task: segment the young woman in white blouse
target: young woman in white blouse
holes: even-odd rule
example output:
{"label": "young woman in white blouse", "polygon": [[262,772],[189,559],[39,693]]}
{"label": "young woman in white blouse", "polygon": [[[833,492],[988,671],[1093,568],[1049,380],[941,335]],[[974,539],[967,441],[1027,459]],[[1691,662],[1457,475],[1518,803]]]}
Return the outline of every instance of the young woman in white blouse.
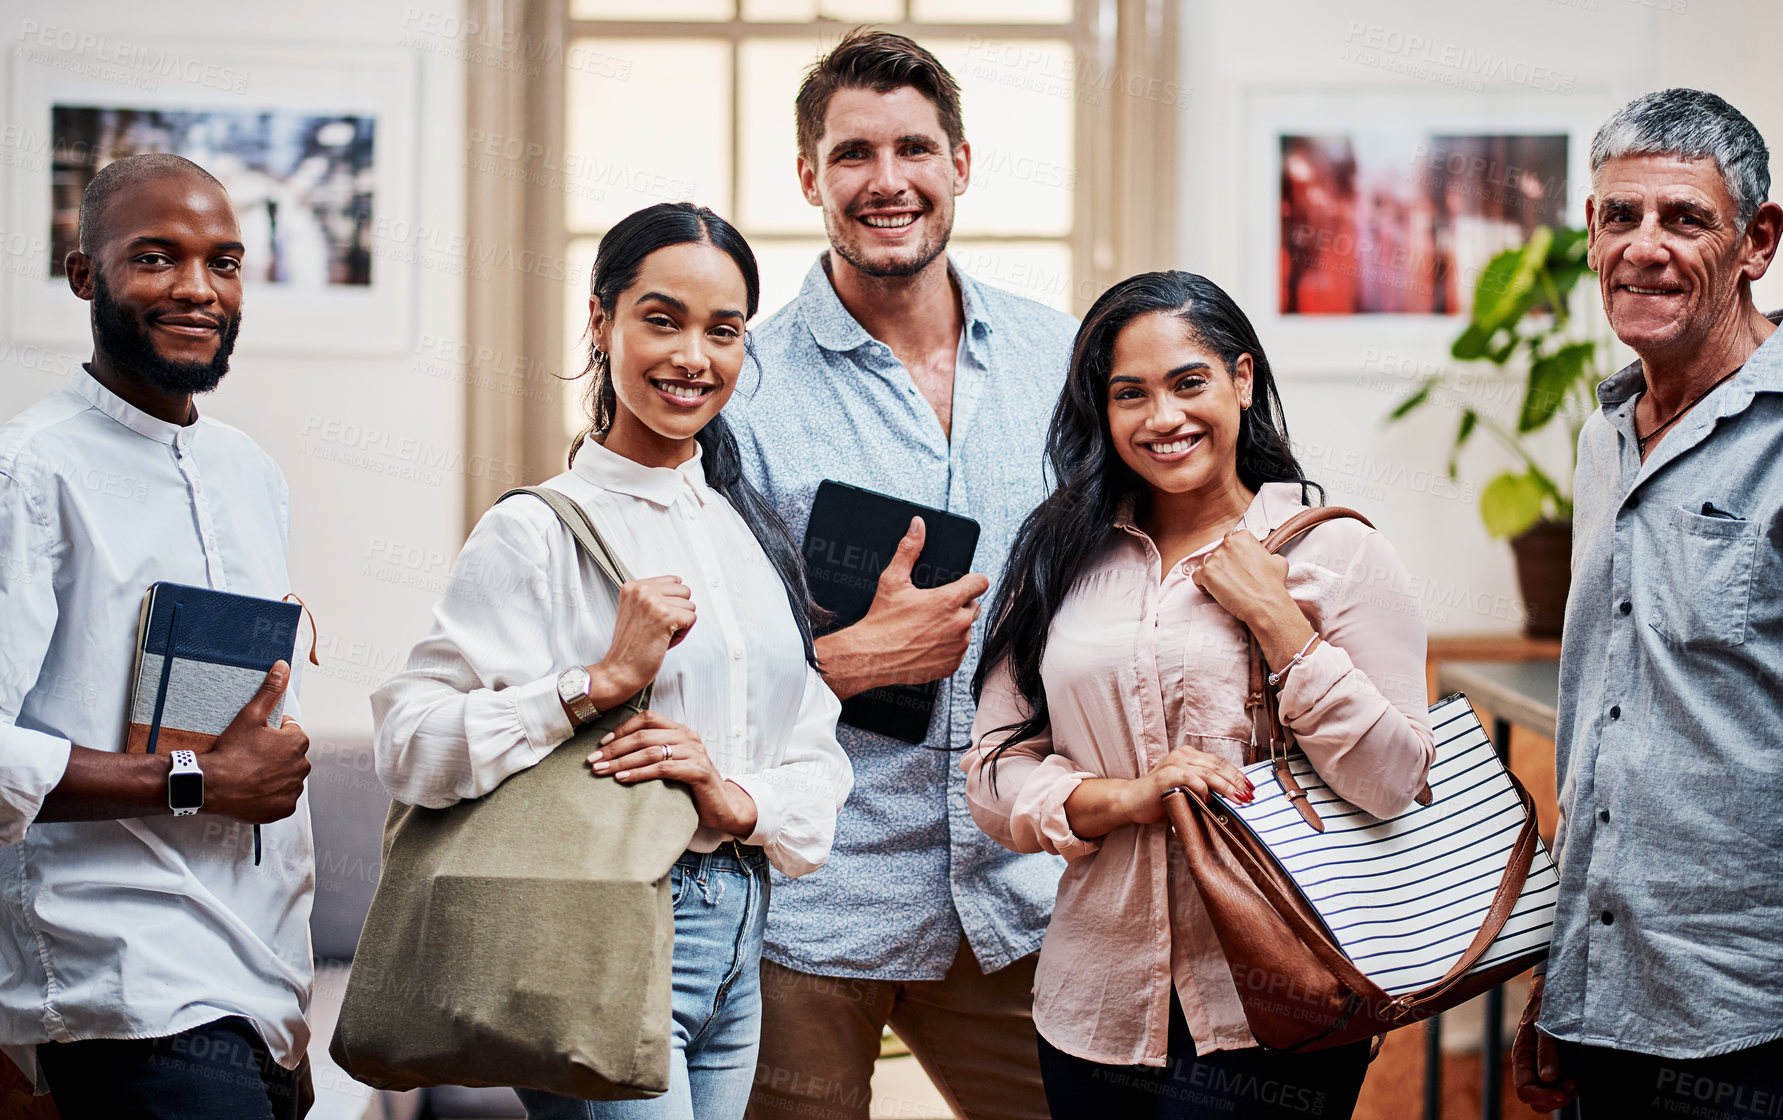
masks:
{"label": "young woman in white blouse", "polygon": [[636,578],[616,593],[545,504],[511,499],[488,510],[466,541],[430,635],[414,647],[406,670],[373,693],[379,775],[396,799],[434,808],[486,794],[508,776],[541,760],[597,711],[616,707],[654,680],[653,708],[617,727],[589,757],[591,779],[633,783],[671,779],[689,786],[700,827],[675,869],[674,1047],[670,1090],[653,1101],[592,1102],[522,1090],[529,1117],[735,1120],[743,1115],[754,1075],[761,1009],[757,975],[768,890],[767,864],[795,877],[823,863],[853,774],[834,734],[840,705],[815,669],[802,564],[784,524],[743,478],[733,438],[720,416],[743,367],[746,322],[757,310],[759,283],[755,258],[740,233],[711,211],[684,203],[656,205],[624,218],[601,239],[591,284],[590,427],[572,450],[569,471],[543,483],[578,501]]}
{"label": "young woman in white blouse", "polygon": [[1046,446],[1057,487],[1020,528],[994,606],[975,687],[979,704],[966,766],[971,813],[988,834],[1017,851],[1052,851],[1068,860],[1037,968],[1034,1006],[1042,1073],[1053,1120],[1350,1117],[1369,1060],[1367,1042],[1309,1053],[1262,1052],[1249,1031],[1234,978],[1163,818],[1162,793],[1177,785],[1243,802],[1254,794],[1242,770],[1251,730],[1245,704],[1251,636],[1278,673],[1280,712],[1322,778],[1360,807],[1386,817],[1406,808],[1423,782],[1433,749],[1424,696],[1425,631],[1408,576],[1385,537],[1352,518],[1323,522],[1274,557],[1259,540],[1306,506],[1311,488],[1294,456],[1268,361],[1248,318],[1218,285],[1186,271],[1139,274],[1109,289],[1084,316]]}

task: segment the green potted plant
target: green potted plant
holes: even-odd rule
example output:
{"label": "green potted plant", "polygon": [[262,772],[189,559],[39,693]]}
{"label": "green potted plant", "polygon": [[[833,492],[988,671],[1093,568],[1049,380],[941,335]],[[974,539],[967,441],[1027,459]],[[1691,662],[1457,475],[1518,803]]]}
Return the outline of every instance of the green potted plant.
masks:
{"label": "green potted plant", "polygon": [[[1595,385],[1601,380],[1599,339],[1585,332],[1570,313],[1569,302],[1576,285],[1592,271],[1586,261],[1586,230],[1537,226],[1523,245],[1496,254],[1481,273],[1467,326],[1451,345],[1451,356],[1478,369],[1489,363],[1491,381],[1511,389],[1521,402],[1514,423],[1488,414],[1478,406],[1478,397],[1459,388],[1456,374],[1449,370],[1427,378],[1387,416],[1388,423],[1400,420],[1439,399],[1459,408],[1459,419],[1447,466],[1451,479],[1457,474],[1460,451],[1482,430],[1511,452],[1518,465],[1494,476],[1480,492],[1480,514],[1490,535],[1509,539],[1517,561],[1520,590],[1526,606],[1526,634],[1550,638],[1560,634],[1570,570],[1572,501],[1571,488],[1579,431],[1596,406]],[[1563,424],[1568,455],[1564,474],[1544,467],[1535,452],[1540,433]]]}

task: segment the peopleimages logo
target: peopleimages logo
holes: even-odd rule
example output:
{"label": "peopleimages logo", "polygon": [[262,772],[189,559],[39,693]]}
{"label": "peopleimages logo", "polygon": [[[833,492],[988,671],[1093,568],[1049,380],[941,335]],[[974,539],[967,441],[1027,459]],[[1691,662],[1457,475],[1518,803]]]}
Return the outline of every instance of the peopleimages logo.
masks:
{"label": "peopleimages logo", "polygon": [[1576,85],[1576,73],[1534,64],[1492,51],[1481,51],[1462,44],[1441,41],[1421,34],[1351,20],[1345,33],[1346,59],[1387,69],[1401,68],[1390,63],[1412,63],[1440,69],[1413,75],[1444,80],[1453,77],[1469,82],[1466,88],[1479,89],[1478,79],[1489,79],[1570,96]]}
{"label": "peopleimages logo", "polygon": [[17,57],[23,60],[151,90],[158,88],[158,79],[173,79],[236,95],[246,92],[249,79],[248,72],[180,54],[171,48],[150,46],[26,19],[21,24]]}

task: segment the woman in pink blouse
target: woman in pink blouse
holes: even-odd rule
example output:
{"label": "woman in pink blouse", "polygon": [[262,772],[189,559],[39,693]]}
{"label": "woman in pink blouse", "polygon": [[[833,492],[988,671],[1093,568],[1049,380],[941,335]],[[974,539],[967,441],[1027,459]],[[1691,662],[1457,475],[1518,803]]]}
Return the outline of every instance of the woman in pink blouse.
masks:
{"label": "woman in pink blouse", "polygon": [[1046,447],[1058,488],[1021,527],[996,600],[975,686],[980,706],[966,760],[971,811],[981,827],[1011,850],[1054,852],[1068,861],[1039,961],[1034,1010],[1048,1100],[1056,1117],[1349,1117],[1368,1062],[1367,1044],[1302,1054],[1260,1050],[1247,1027],[1234,979],[1161,812],[1163,792],[1178,785],[1246,802],[1253,792],[1242,771],[1252,734],[1245,707],[1247,630],[1278,672],[1280,713],[1325,781],[1360,807],[1384,817],[1403,810],[1423,783],[1433,750],[1425,703],[1425,630],[1404,569],[1384,537],[1351,518],[1324,522],[1272,557],[1259,540],[1307,504],[1312,490],[1293,455],[1269,364],[1248,318],[1219,287],[1197,274],[1170,272],[1135,276],[1103,294],[1082,323]]}

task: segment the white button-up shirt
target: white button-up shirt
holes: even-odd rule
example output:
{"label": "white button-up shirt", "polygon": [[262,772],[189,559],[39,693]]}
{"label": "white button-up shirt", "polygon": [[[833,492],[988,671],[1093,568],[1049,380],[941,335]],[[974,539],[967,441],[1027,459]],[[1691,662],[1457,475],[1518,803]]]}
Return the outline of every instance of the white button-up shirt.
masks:
{"label": "white button-up shirt", "polygon": [[306,800],[291,817],[263,827],[263,861],[255,866],[251,826],[218,815],[160,816],[101,822],[30,824],[66,769],[70,742],[98,750],[121,750],[142,599],[152,582],[168,581],[275,599],[287,595],[288,492],[276,464],[242,432],[207,418],[179,427],[138,411],[84,373],[0,428],[0,844],[0,1048],[32,1073],[34,1043],[167,1036],[234,1014],[253,1021],[279,1063],[294,1068],[309,1040],[303,1016],[313,975],[308,931],[314,864]]}
{"label": "white button-up shirt", "polygon": [[[754,798],[758,816],[753,835],[735,838],[764,847],[773,866],[792,876],[816,869],[829,854],[837,812],[852,786],[852,769],[835,736],[840,702],[808,663],[784,586],[750,530],[730,504],[706,485],[700,453],[676,469],[644,467],[588,440],[580,448],[573,469],[544,483],[578,501],[634,578],[676,575],[691,589],[697,622],[667,654],[655,685],[651,709],[697,732],[716,769]],[[463,547],[429,636],[413,647],[406,670],[373,693],[378,771],[393,798],[434,808],[485,795],[509,775],[535,764],[574,733],[555,688],[566,668],[599,662],[609,647],[617,619],[617,591],[543,501],[515,496],[484,514]],[[709,852],[728,837],[702,826],[689,847]]]}

